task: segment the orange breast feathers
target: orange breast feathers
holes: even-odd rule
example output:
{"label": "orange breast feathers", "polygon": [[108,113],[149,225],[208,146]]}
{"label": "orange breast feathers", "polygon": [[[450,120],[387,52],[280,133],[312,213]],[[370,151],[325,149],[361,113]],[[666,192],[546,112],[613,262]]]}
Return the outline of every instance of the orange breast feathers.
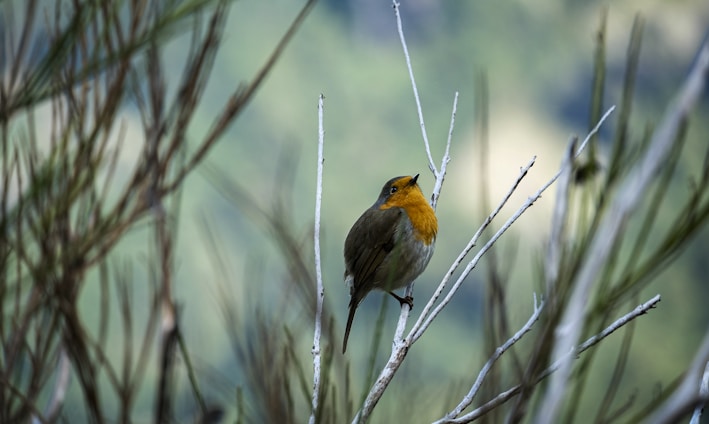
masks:
{"label": "orange breast feathers", "polygon": [[386,201],[380,207],[382,210],[394,207],[399,207],[405,210],[411,222],[414,229],[415,236],[427,245],[430,245],[435,240],[438,228],[436,215],[434,211],[424,196],[418,184],[409,185],[411,177],[404,177],[394,183],[393,186],[397,186],[398,190],[390,195]]}

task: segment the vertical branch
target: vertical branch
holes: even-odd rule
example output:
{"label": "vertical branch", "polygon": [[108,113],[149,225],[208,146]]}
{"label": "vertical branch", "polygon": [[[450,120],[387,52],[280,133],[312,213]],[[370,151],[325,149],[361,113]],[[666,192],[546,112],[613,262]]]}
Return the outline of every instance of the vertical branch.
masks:
{"label": "vertical branch", "polygon": [[555,301],[554,292],[555,285],[558,278],[559,270],[561,263],[564,230],[568,212],[569,196],[569,188],[573,173],[573,168],[574,152],[576,148],[577,140],[573,139],[569,145],[562,164],[560,179],[552,220],[552,226],[545,263],[546,297],[551,300],[553,306]]}
{"label": "vertical branch", "polygon": [[452,112],[445,152],[441,162],[440,172],[436,175],[436,179],[431,197],[431,205],[434,210],[436,209],[437,203],[445,176],[447,169],[447,165],[450,161],[450,148],[453,132],[455,125],[455,120],[457,111],[458,98],[459,94],[456,90],[454,97]]}
{"label": "vertical branch", "polygon": [[317,302],[315,318],[315,323],[313,347],[312,351],[313,357],[313,367],[314,371],[313,384],[312,407],[309,423],[314,424],[316,415],[318,408],[320,387],[321,367],[321,346],[322,318],[324,291],[322,277],[321,262],[320,239],[320,230],[322,191],[322,178],[324,158],[323,157],[324,138],[323,119],[323,106],[324,96],[320,94],[318,104],[318,153],[315,210],[314,235],[314,250],[317,291],[316,298]]}
{"label": "vertical branch", "polygon": [[429,163],[429,168],[437,179],[439,173],[434,163],[431,152],[423,115],[420,99],[412,68],[410,57],[404,35],[403,30],[402,22],[399,9],[400,4],[395,0],[392,1],[396,17],[398,32],[405,57],[409,76],[412,84],[422,135]]}

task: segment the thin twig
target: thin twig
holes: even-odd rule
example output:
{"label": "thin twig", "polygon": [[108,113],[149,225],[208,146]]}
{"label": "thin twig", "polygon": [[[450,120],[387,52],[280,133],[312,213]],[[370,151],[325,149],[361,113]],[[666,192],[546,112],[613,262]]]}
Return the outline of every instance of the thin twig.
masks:
{"label": "thin twig", "polygon": [[[573,358],[596,344],[620,328],[639,316],[647,313],[650,309],[654,308],[661,299],[660,295],[656,295],[651,299],[635,308],[635,309],[614,322],[601,332],[593,336],[587,340],[577,348],[567,352],[565,356],[547,368],[537,377],[536,382],[537,383],[556,371],[560,366],[563,360],[569,358]],[[494,398],[467,414],[455,419],[447,420],[441,422],[448,423],[469,423],[479,418],[491,410],[506,402],[521,391],[522,385],[515,385],[509,389],[500,393]]]}
{"label": "thin twig", "polygon": [[324,158],[323,155],[324,139],[323,118],[323,106],[324,96],[320,94],[318,104],[318,150],[317,173],[315,208],[314,237],[314,250],[317,292],[314,337],[312,353],[313,355],[313,384],[312,407],[309,423],[314,424],[318,408],[320,387],[321,367],[321,346],[322,318],[324,291],[321,266],[320,235],[321,208],[322,196],[322,178]]}
{"label": "thin twig", "polygon": [[400,4],[394,0],[392,1],[397,23],[397,27],[403,51],[405,56],[407,67],[412,85],[414,95],[423,139],[429,163],[429,168],[436,178],[439,173],[435,166],[431,152],[423,115],[419,94],[415,80],[407,45],[405,40],[399,8]]}
{"label": "thin twig", "polygon": [[480,371],[475,381],[470,390],[457,406],[452,410],[442,419],[435,423],[440,423],[448,419],[452,419],[456,417],[471,404],[475,396],[480,389],[485,378],[497,360],[529,331],[537,320],[544,306],[544,301],[537,302],[537,298],[535,294],[534,299],[534,309],[533,313],[523,327],[502,345],[496,349]]}
{"label": "thin twig", "polygon": [[455,119],[457,112],[457,107],[459,94],[456,90],[454,98],[448,135],[445,152],[441,161],[440,171],[438,175],[436,175],[436,179],[431,197],[431,206],[435,211],[438,200],[447,169],[447,165],[450,161],[450,147],[452,139],[452,136],[455,124]]}

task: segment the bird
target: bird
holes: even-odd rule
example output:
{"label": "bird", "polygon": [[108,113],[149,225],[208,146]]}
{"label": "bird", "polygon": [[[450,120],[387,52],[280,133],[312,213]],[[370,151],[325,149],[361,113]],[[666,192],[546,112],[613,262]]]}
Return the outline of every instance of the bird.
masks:
{"label": "bird", "polygon": [[434,211],[417,183],[419,174],[412,176],[399,176],[391,179],[385,183],[375,203],[361,215],[351,228],[345,240],[344,251],[345,268],[344,279],[350,291],[349,313],[343,343],[343,355],[346,350],[350,331],[356,310],[361,301],[374,289],[385,291],[397,299],[403,307],[404,302],[413,307],[413,298],[399,296],[392,291],[406,286],[417,278],[425,269],[433,254],[438,228],[438,222]]}

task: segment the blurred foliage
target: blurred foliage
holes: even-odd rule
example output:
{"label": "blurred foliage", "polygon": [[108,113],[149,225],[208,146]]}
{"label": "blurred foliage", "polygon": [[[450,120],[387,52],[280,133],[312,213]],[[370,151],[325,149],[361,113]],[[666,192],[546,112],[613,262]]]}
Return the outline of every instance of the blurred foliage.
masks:
{"label": "blurred foliage", "polygon": [[[149,368],[154,422],[171,422],[175,413],[176,359],[180,353],[196,408],[178,413],[196,416],[202,423],[221,418],[224,407],[212,407],[204,400],[179,323],[180,313],[173,294],[174,254],[182,184],[247,104],[314,3],[307,2],[255,75],[235,89],[224,106],[216,114],[209,130],[188,147],[186,134],[203,94],[224,29],[230,2],[197,0],[166,2],[3,2],[3,79],[0,88],[0,135],[3,190],[0,199],[0,340],[2,347],[0,398],[0,422],[51,422],[63,419],[103,422],[108,419],[130,422]],[[132,266],[112,262],[109,255],[124,236],[141,223],[148,223],[151,237],[149,267],[140,297],[149,299],[141,315],[134,313]],[[127,136],[122,112],[129,101],[138,109],[143,134],[127,146],[134,154],[131,170],[116,177]],[[180,68],[165,68],[159,46],[186,25],[193,31]],[[181,73],[175,97],[168,103],[165,76],[167,69]],[[80,299],[88,293],[95,306],[87,309]],[[37,20],[45,23],[40,32],[33,29]],[[157,363],[149,360],[155,350],[160,355]]]}

